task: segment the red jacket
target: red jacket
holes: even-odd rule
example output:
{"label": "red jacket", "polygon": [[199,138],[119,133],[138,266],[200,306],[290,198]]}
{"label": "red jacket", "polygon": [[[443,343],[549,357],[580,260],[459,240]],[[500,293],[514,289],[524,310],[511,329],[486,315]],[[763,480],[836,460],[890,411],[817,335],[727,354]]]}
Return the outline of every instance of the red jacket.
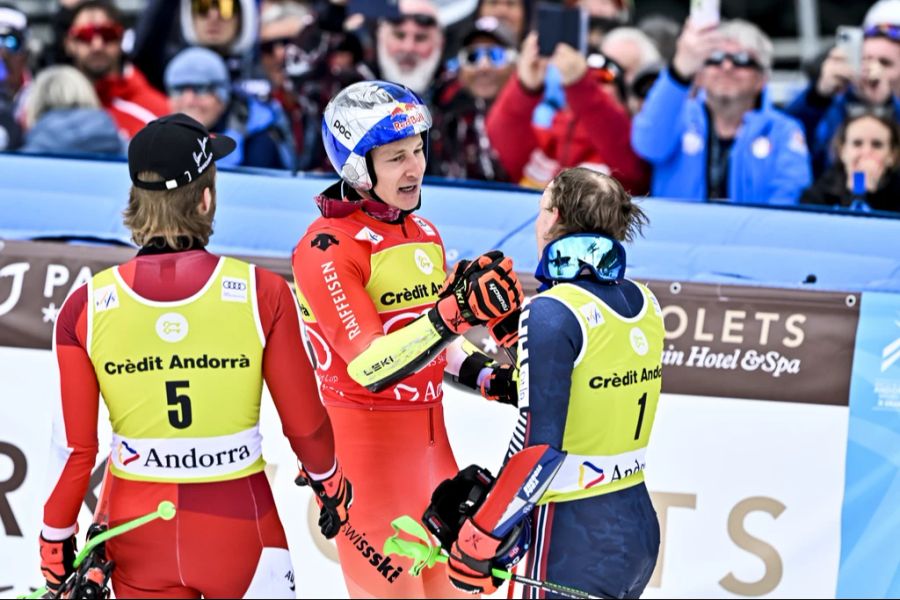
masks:
{"label": "red jacket", "polygon": [[132,137],[148,123],[171,112],[168,98],[156,89],[152,87],[141,72],[129,64],[121,74],[112,75],[96,81],[94,85],[102,106],[114,120],[121,134],[128,139]]}
{"label": "red jacket", "polygon": [[543,187],[562,169],[577,166],[592,166],[610,174],[620,181],[627,191],[635,195],[647,193],[649,179],[649,167],[634,152],[630,143],[631,119],[626,109],[598,87],[589,77],[585,77],[565,88],[567,107],[556,114],[549,131],[539,132],[531,125],[533,112],[542,99],[542,93],[531,93],[522,86],[517,77],[511,77],[492,106],[487,118],[487,134],[511,180],[536,187]]}

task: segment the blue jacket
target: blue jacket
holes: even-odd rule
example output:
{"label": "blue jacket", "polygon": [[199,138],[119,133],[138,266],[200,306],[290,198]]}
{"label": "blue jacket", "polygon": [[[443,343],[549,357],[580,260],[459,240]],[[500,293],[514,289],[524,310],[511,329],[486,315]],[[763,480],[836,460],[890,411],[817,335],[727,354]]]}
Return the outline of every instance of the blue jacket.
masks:
{"label": "blue jacket", "polygon": [[[799,120],[804,127],[812,158],[813,173],[816,178],[823,174],[834,162],[831,153],[831,142],[839,127],[847,117],[848,105],[855,104],[860,102],[851,91],[837,95],[829,104],[821,105],[823,99],[816,94],[812,85],[795,98],[785,110],[789,114]],[[891,101],[895,115],[900,115],[900,99],[892,96]]]}
{"label": "blue jacket", "polygon": [[[638,154],[653,165],[651,192],[653,196],[707,201],[707,139],[709,120],[702,93],[693,99],[690,95],[690,88],[678,83],[665,68],[651,89],[640,113],[633,119],[632,144]],[[730,154],[727,187],[729,200],[738,203],[796,204],[801,193],[811,182],[809,156],[802,129],[796,121],[774,109],[763,94],[762,107],[745,114]]]}
{"label": "blue jacket", "polygon": [[20,152],[31,153],[68,154],[97,154],[125,156],[125,146],[112,119],[106,111],[99,109],[79,108],[75,109],[52,109],[40,117],[32,128],[26,133],[24,145],[20,148]]}
{"label": "blue jacket", "polygon": [[292,135],[282,108],[275,101],[263,102],[250,95],[242,95],[238,98],[233,98],[231,108],[213,129],[217,133],[222,133],[234,139],[237,145],[235,151],[217,162],[217,166],[222,167],[246,166],[279,169],[293,169],[295,162],[295,149]]}

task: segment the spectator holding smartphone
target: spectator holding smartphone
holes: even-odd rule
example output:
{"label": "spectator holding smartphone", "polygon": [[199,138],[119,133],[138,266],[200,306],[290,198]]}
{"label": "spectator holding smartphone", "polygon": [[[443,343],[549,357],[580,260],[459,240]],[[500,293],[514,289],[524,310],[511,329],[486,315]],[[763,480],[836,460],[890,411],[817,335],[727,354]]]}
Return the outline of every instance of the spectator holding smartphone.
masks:
{"label": "spectator holding smartphone", "polygon": [[654,196],[695,200],[727,199],[733,202],[793,204],[811,181],[809,157],[802,129],[796,121],[774,109],[766,97],[765,88],[772,61],[772,43],[757,27],[745,21],[733,20],[717,26],[698,27],[689,21],[679,38],[674,59],[655,82],[634,122],[632,141],[636,152],[653,165],[652,192]]}
{"label": "spectator holding smartphone", "polygon": [[864,28],[861,69],[857,71],[850,62],[846,50],[839,46],[834,47],[828,54],[823,62],[817,79],[788,106],[786,111],[803,123],[812,156],[813,173],[820,176],[832,163],[829,148],[835,133],[851,112],[876,107],[900,116],[900,23],[873,23]]}
{"label": "spectator holding smartphone", "polygon": [[523,43],[516,69],[516,76],[509,79],[488,114],[487,125],[488,136],[511,180],[532,187],[543,188],[564,168],[583,166],[614,176],[631,194],[644,194],[647,188],[648,174],[646,165],[635,153],[630,144],[631,118],[624,104],[624,81],[622,68],[598,52],[585,56],[568,44],[559,43],[550,58],[539,55],[538,34],[532,31]]}

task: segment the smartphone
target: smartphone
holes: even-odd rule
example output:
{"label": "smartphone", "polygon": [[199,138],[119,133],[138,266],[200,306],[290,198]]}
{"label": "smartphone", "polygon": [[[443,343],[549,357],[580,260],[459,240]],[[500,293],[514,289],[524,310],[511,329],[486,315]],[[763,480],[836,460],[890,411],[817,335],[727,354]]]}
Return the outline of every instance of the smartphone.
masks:
{"label": "smartphone", "polygon": [[347,15],[361,14],[368,18],[377,19],[383,18],[390,19],[400,17],[399,0],[348,0],[347,5]]}
{"label": "smartphone", "polygon": [[540,2],[537,8],[537,25],[539,49],[539,56],[550,57],[559,43],[564,43],[586,55],[588,39],[588,13],[582,9],[575,7],[566,7],[556,3]]}
{"label": "smartphone", "polygon": [[846,57],[849,64],[855,73],[861,72],[862,61],[863,29],[858,27],[846,26],[838,26],[836,32],[836,46],[842,49]]}
{"label": "smartphone", "polygon": [[690,9],[690,21],[696,27],[706,27],[716,25],[720,22],[720,0],[691,0]]}

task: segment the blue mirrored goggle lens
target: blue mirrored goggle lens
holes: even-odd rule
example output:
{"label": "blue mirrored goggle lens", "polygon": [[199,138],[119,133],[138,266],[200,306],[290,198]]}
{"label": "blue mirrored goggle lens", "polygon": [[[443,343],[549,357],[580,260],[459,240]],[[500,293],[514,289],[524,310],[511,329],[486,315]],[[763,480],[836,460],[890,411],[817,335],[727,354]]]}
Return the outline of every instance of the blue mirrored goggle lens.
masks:
{"label": "blue mirrored goggle lens", "polygon": [[621,276],[621,272],[624,266],[617,246],[612,240],[594,235],[583,236],[577,235],[562,238],[550,243],[544,250],[543,268],[547,277],[556,280],[570,280],[576,278],[585,269],[592,271],[600,278],[606,280],[614,280]]}
{"label": "blue mirrored goggle lens", "polygon": [[0,48],[4,48],[12,52],[17,52],[21,49],[22,45],[22,40],[18,36],[9,34],[0,36]]}
{"label": "blue mirrored goggle lens", "polygon": [[508,62],[506,49],[501,46],[495,46],[485,47],[483,46],[474,48],[465,53],[464,58],[464,62],[469,65],[475,65],[486,57],[492,65],[497,67],[504,66]]}

